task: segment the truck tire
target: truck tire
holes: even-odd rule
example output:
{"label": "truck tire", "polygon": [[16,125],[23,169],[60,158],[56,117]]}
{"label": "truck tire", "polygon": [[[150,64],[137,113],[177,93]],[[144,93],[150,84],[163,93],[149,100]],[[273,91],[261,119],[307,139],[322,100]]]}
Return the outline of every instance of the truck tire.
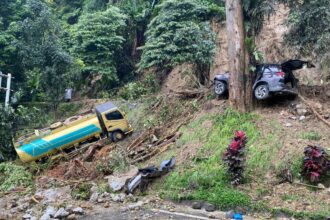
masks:
{"label": "truck tire", "polygon": [[80,116],[73,116],[68,118],[64,121],[64,125],[68,125],[76,121],[77,120],[83,119],[82,118],[82,116],[78,115]]}
{"label": "truck tire", "polygon": [[124,139],[124,133],[120,131],[115,131],[111,133],[110,136],[112,142],[117,142],[123,139]]}
{"label": "truck tire", "polygon": [[51,125],[50,124],[50,129],[53,130],[54,130],[64,125],[63,124],[62,122],[57,122],[55,123]]}

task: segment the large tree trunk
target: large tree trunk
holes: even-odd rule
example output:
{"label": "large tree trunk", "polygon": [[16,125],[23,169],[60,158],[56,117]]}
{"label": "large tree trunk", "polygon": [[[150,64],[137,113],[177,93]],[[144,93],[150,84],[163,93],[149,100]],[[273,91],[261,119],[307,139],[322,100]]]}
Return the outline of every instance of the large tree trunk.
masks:
{"label": "large tree trunk", "polygon": [[241,112],[245,112],[249,110],[252,103],[251,88],[251,83],[249,79],[248,62],[248,55],[245,49],[245,42],[244,21],[242,5],[242,0],[226,0],[226,21],[228,40],[228,47],[229,69],[231,73],[229,83],[229,101],[232,108]]}

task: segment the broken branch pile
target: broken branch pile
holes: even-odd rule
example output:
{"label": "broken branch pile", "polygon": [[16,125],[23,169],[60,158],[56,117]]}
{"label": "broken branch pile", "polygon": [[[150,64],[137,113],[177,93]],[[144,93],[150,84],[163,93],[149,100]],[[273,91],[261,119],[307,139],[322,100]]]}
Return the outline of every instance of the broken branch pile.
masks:
{"label": "broken branch pile", "polygon": [[148,131],[136,139],[128,148],[128,155],[131,159],[132,160],[131,164],[133,164],[144,161],[157,154],[166,151],[172,143],[176,141],[181,136],[181,132],[176,132],[171,134],[160,140],[159,141],[155,134]]}

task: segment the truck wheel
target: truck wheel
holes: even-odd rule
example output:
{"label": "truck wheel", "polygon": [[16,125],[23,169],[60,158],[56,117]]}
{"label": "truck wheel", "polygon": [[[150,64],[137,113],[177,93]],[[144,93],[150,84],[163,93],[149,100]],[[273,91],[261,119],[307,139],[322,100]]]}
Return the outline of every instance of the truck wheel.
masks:
{"label": "truck wheel", "polygon": [[123,132],[119,131],[115,131],[111,133],[110,137],[113,142],[117,142],[123,139],[124,137],[124,136]]}
{"label": "truck wheel", "polygon": [[64,125],[63,124],[62,122],[57,122],[55,123],[51,125],[50,124],[50,129],[53,130],[54,130]]}

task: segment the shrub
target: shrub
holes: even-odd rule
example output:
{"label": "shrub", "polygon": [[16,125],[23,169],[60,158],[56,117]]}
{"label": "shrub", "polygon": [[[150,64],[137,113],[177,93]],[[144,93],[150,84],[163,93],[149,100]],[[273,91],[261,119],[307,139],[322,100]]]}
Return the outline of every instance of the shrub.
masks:
{"label": "shrub", "polygon": [[330,162],[329,157],[325,151],[322,147],[309,145],[309,146],[305,148],[304,153],[305,157],[303,163],[303,168],[302,173],[309,181],[314,182],[319,182],[322,177],[327,174],[330,170]]}
{"label": "shrub", "polygon": [[247,138],[246,137],[245,133],[242,131],[237,131],[236,133],[235,131],[235,136],[231,143],[228,147],[223,156],[223,159],[228,168],[228,173],[230,176],[232,185],[237,185],[241,183],[242,181],[244,168],[245,154],[245,146]]}
{"label": "shrub", "polygon": [[90,183],[80,183],[82,184],[78,184],[71,192],[71,196],[75,199],[80,200],[88,200],[90,198],[91,194],[91,189],[93,185]]}
{"label": "shrub", "polygon": [[126,169],[129,165],[129,163],[127,159],[123,153],[118,150],[114,150],[109,154],[109,158],[107,158],[104,160],[99,162],[96,167],[98,172],[105,175],[109,175],[118,170],[119,171],[126,170]]}
{"label": "shrub", "polygon": [[139,99],[141,96],[153,93],[157,91],[159,87],[159,83],[154,74],[148,74],[142,81],[132,82],[131,82],[127,84],[119,90],[118,95],[123,98],[127,100]]}
{"label": "shrub", "polygon": [[0,164],[0,191],[2,191],[6,192],[14,189],[18,187],[30,188],[33,184],[33,178],[31,173],[25,170],[25,168],[21,166],[16,165],[12,163],[4,163]]}

